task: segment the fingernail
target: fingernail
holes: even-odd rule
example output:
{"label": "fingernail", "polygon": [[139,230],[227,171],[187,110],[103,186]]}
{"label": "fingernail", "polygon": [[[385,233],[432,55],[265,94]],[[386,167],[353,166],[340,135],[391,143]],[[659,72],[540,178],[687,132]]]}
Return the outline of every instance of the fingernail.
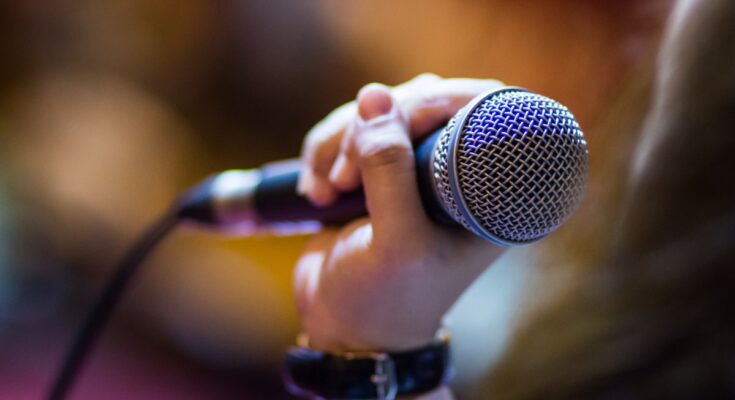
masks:
{"label": "fingernail", "polygon": [[392,97],[389,90],[386,86],[379,84],[371,84],[364,87],[359,93],[357,98],[358,106],[358,114],[363,121],[369,121],[379,116],[385,115],[391,112],[394,105]]}

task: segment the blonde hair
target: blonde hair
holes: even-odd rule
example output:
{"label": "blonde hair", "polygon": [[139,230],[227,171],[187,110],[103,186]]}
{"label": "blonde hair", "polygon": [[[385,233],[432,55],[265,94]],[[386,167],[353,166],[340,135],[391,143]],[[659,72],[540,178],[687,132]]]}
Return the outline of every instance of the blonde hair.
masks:
{"label": "blonde hair", "polygon": [[622,206],[614,219],[621,220],[607,249],[586,274],[580,274],[577,281],[551,305],[533,317],[517,335],[508,352],[492,374],[483,394],[492,399],[567,398],[694,398],[735,397],[735,315],[730,306],[735,288],[735,147],[735,3],[731,0],[707,0],[678,9],[679,26],[672,29],[663,47],[658,69],[654,104],[649,113]]}

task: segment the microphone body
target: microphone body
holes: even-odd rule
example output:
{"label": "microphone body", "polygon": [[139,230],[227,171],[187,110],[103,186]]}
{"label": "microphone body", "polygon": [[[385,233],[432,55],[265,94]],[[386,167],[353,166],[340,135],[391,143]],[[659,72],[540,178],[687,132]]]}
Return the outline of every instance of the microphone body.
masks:
{"label": "microphone body", "polygon": [[[581,200],[585,184],[588,165],[587,145],[577,122],[567,108],[553,100],[523,89],[509,87],[479,95],[464,107],[444,126],[415,145],[417,181],[424,209],[429,218],[442,225],[460,225],[486,240],[502,245],[520,245],[540,239],[561,225],[571,214]],[[211,177],[185,194],[179,201],[182,218],[243,234],[260,232],[283,233],[313,231],[324,225],[342,224],[366,214],[365,198],[362,190],[344,193],[331,205],[318,208],[296,192],[300,164],[296,160],[265,165],[261,169],[227,171]]]}
{"label": "microphone body", "polygon": [[[313,231],[324,225],[341,225],[367,214],[364,192],[361,188],[353,191],[340,193],[335,202],[326,207],[315,206],[309,200],[297,193],[296,189],[302,163],[298,160],[287,160],[268,164],[256,169],[227,171],[214,175],[184,195],[188,207],[186,216],[198,222],[242,234],[250,234],[258,232],[279,233],[296,233]],[[442,208],[431,184],[431,156],[443,127],[420,141],[415,148],[415,155],[418,184],[424,208],[431,219],[437,223],[445,225],[457,225]]]}

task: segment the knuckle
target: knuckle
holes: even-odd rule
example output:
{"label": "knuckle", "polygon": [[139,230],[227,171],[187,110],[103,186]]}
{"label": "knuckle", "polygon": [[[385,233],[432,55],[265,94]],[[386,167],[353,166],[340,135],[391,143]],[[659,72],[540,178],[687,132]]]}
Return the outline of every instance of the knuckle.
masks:
{"label": "knuckle", "polygon": [[314,132],[313,129],[303,140],[301,152],[305,162],[309,163],[312,161],[314,154],[316,150],[319,146],[320,140]]}
{"label": "knuckle", "polygon": [[329,148],[329,147],[323,144],[322,145],[315,147],[313,152],[311,161],[312,167],[315,172],[320,175],[326,175],[331,168],[333,161],[336,157],[337,154],[336,149]]}
{"label": "knuckle", "polygon": [[380,87],[385,86],[384,84],[377,82],[372,82],[362,86],[358,92],[358,94],[363,91],[370,88],[378,86]]}
{"label": "knuckle", "polygon": [[436,75],[427,73],[422,74],[407,82],[397,89],[396,95],[406,111],[410,115],[426,103],[432,103],[434,99],[442,95],[438,89],[444,85],[445,80]]}
{"label": "knuckle", "polygon": [[331,132],[323,130],[318,130],[317,126],[306,137],[302,150],[302,155],[305,161],[317,174],[324,175],[328,172],[339,151],[339,141],[341,137],[341,131],[335,131]]}
{"label": "knuckle", "polygon": [[328,139],[330,135],[325,129],[323,129],[322,123],[319,123],[310,130],[305,137],[303,144],[303,151],[306,152],[314,151],[323,145]]}
{"label": "knuckle", "polygon": [[342,135],[346,126],[353,120],[356,114],[356,106],[355,102],[350,102],[339,107],[318,123],[308,132],[304,139],[302,147],[302,152],[306,158],[309,158],[322,148],[327,147],[334,142],[338,142]]}
{"label": "knuckle", "polygon": [[431,82],[438,81],[442,79],[439,75],[432,73],[422,73],[413,78],[413,81],[418,82]]}
{"label": "knuckle", "polygon": [[378,140],[370,140],[363,144],[359,150],[359,156],[363,164],[369,167],[402,166],[413,162],[413,155],[411,146],[403,140],[388,138]]}

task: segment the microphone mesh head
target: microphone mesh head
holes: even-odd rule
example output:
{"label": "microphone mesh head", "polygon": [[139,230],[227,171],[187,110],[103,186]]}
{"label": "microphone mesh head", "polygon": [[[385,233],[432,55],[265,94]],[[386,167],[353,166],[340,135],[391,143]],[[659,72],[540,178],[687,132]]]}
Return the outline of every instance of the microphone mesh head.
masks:
{"label": "microphone mesh head", "polygon": [[554,100],[522,89],[508,88],[477,97],[460,111],[448,124],[440,136],[434,152],[433,169],[434,183],[444,209],[453,219],[478,235],[498,244],[511,245],[527,243],[541,238],[560,226],[575,209],[582,197],[588,168],[588,154],[586,142],[577,122],[567,108]]}

